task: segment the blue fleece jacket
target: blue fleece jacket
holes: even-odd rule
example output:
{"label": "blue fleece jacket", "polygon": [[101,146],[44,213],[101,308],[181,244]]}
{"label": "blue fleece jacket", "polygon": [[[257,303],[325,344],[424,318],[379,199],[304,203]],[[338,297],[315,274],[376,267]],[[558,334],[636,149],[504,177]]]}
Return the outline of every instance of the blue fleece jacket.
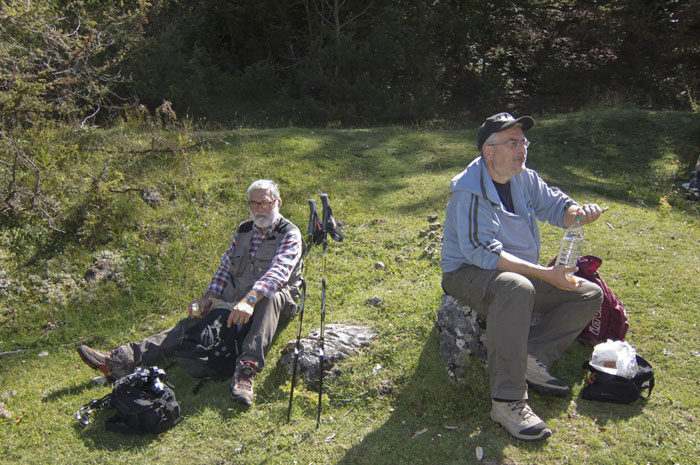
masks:
{"label": "blue fleece jacket", "polygon": [[471,264],[486,269],[495,269],[502,250],[533,264],[539,263],[540,241],[537,220],[563,228],[563,216],[568,207],[576,204],[572,198],[555,188],[550,188],[535,171],[528,169],[510,179],[515,214],[508,212],[502,204],[497,191],[482,159],[478,157],[469,164],[465,170],[452,179],[450,189],[452,195],[447,207],[441,258],[441,266],[444,272],[454,271],[464,264]]}

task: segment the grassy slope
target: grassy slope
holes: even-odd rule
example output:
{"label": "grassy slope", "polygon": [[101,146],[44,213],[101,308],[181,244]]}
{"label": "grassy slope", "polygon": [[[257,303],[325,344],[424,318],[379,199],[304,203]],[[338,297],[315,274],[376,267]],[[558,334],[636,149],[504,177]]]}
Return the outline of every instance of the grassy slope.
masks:
{"label": "grassy slope", "polygon": [[[129,185],[154,185],[168,200],[158,208],[149,208],[138,197],[121,194],[107,202],[100,232],[78,241],[58,241],[42,250],[33,265],[20,268],[9,230],[5,228],[0,256],[8,277],[26,284],[27,296],[8,295],[1,305],[0,351],[30,348],[29,353],[0,357],[0,400],[13,415],[1,421],[0,463],[9,463],[395,463],[470,463],[477,445],[485,449],[485,463],[688,463],[700,454],[697,391],[699,344],[696,324],[700,239],[698,210],[675,193],[698,154],[700,123],[694,115],[618,110],[593,110],[581,113],[540,118],[529,136],[534,141],[529,162],[552,185],[559,186],[581,201],[594,201],[610,208],[601,221],[586,228],[586,252],[603,257],[602,275],[628,308],[631,328],[628,340],[656,367],[657,386],[650,401],[627,406],[600,405],[577,398],[585,375],[578,368],[590,350],[574,345],[553,371],[575,387],[572,399],[532,398],[532,406],[556,431],[547,444],[525,444],[514,440],[488,420],[488,385],[484,369],[476,362],[466,382],[450,381],[438,356],[438,337],[433,327],[441,293],[439,258],[423,252],[430,245],[421,235],[433,214],[443,221],[449,180],[473,158],[476,127],[462,131],[417,131],[401,128],[357,130],[241,130],[194,135],[210,143],[185,155],[129,156],[118,166]],[[207,383],[197,396],[190,390],[197,383],[176,366],[167,371],[183,408],[184,422],[159,438],[129,438],[104,432],[102,422],[111,412],[99,412],[92,426],[80,431],[73,416],[77,407],[109,391],[90,382],[96,374],[85,368],[74,350],[77,342],[107,348],[172,325],[182,314],[184,304],[203,290],[238,221],[245,217],[243,189],[257,177],[275,177],[284,197],[283,214],[304,228],[307,218],[306,199],[325,191],[346,231],[346,242],[330,244],[327,259],[327,323],[344,322],[373,326],[380,333],[375,345],[343,366],[342,376],[326,387],[321,428],[315,429],[315,392],[298,391],[291,423],[285,423],[289,383],[274,367],[283,343],[295,337],[296,322],[281,331],[269,355],[268,367],[258,380],[256,407],[246,411],[228,401],[228,383]],[[39,295],[31,280],[56,280],[59,273],[78,278],[89,264],[94,250],[118,251],[128,263],[120,280],[91,287],[78,283],[65,301]],[[319,325],[321,251],[314,248],[305,268],[309,287],[305,333]],[[542,225],[543,262],[555,254],[561,231]],[[119,133],[99,133],[99,144],[124,143]],[[383,299],[383,308],[365,305],[374,295]]]}

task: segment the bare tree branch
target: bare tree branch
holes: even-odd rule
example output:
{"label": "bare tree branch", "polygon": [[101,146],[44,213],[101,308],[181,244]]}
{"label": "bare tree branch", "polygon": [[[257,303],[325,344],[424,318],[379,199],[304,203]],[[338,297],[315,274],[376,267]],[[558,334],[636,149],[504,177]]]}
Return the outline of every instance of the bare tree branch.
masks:
{"label": "bare tree branch", "polygon": [[347,21],[340,26],[341,29],[358,18],[366,13],[373,4],[375,0],[372,0],[365,8],[364,10]]}

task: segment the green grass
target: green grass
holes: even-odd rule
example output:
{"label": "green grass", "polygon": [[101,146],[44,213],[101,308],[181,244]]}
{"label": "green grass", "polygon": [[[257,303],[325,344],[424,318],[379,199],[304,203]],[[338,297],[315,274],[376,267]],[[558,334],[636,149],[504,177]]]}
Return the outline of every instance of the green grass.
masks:
{"label": "green grass", "polygon": [[[583,112],[537,118],[528,166],[579,200],[610,207],[598,223],[586,226],[585,251],[603,258],[601,273],[629,311],[629,341],[655,368],[657,384],[651,399],[626,406],[586,402],[577,397],[586,375],[579,368],[591,350],[574,344],[553,371],[574,387],[571,399],[532,398],[531,405],[554,429],[554,435],[542,445],[518,442],[489,420],[488,379],[483,367],[475,360],[465,381],[451,382],[440,359],[434,322],[441,297],[439,255],[423,254],[428,244],[423,236],[433,214],[443,222],[449,182],[476,154],[476,126],[462,130],[420,131],[396,127],[355,130],[307,129],[242,130],[189,133],[199,147],[184,153],[113,155],[105,178],[118,187],[153,186],[167,199],[160,207],[148,207],[137,195],[108,193],[65,200],[76,219],[71,234],[49,234],[38,224],[17,220],[0,226],[0,294],[0,352],[28,351],[0,357],[0,399],[9,415],[0,420],[0,463],[25,464],[151,463],[214,464],[245,463],[432,464],[475,463],[475,447],[484,448],[484,463],[686,464],[700,457],[698,387],[700,355],[697,309],[700,298],[700,217],[698,206],[685,202],[680,184],[686,182],[700,146],[700,120],[693,114],[598,108]],[[185,304],[203,292],[238,222],[245,218],[244,189],[259,176],[278,180],[283,198],[282,213],[305,230],[308,213],[306,199],[326,192],[347,236],[343,243],[330,243],[327,256],[327,323],[352,323],[373,326],[380,335],[367,351],[341,365],[342,375],[326,385],[321,426],[316,430],[316,392],[297,390],[291,423],[285,423],[290,379],[275,369],[281,347],[296,336],[297,320],[281,330],[272,347],[265,371],[257,378],[255,407],[246,410],[228,401],[228,382],[208,382],[196,396],[191,390],[198,383],[177,366],[167,369],[182,408],[183,422],[159,437],[136,438],[105,432],[103,424],[112,412],[100,410],[86,429],[80,429],[73,415],[80,406],[110,391],[91,382],[96,374],[81,362],[74,348],[81,342],[105,349],[168,327],[183,316]],[[321,251],[314,247],[304,269],[309,287],[304,334],[319,326]],[[125,264],[122,275],[106,283],[87,285],[81,278],[97,252],[117,252]],[[84,145],[96,148],[136,147],[150,143],[152,135],[113,131],[95,131]],[[65,167],[66,173],[92,172],[107,163],[107,152],[83,149],[88,161]],[[542,225],[542,263],[556,254],[562,230]],[[366,301],[377,295],[385,306],[367,306]],[[165,133],[158,136],[175,140],[183,134]]]}

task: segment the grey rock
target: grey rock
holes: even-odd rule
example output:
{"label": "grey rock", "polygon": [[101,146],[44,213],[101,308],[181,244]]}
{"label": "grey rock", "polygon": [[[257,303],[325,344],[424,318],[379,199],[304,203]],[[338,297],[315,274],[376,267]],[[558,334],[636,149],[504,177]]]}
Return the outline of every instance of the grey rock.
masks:
{"label": "grey rock", "polygon": [[111,278],[113,274],[117,271],[117,264],[113,260],[109,259],[100,259],[95,264],[89,267],[85,274],[85,280],[89,282],[99,282]]}
{"label": "grey rock", "polygon": [[[486,329],[486,319],[468,306],[462,304],[456,299],[443,293],[441,304],[437,314],[436,327],[440,337],[439,352],[450,376],[457,380],[464,378],[467,369],[472,360],[472,356],[476,356],[483,364],[487,366]],[[542,314],[534,313],[531,325],[537,325],[541,319]]]}
{"label": "grey rock", "polygon": [[486,319],[469,307],[462,304],[454,298],[443,293],[441,305],[438,311],[436,323],[436,328],[440,336],[439,352],[450,376],[455,379],[462,379],[466,373],[466,370],[470,363],[472,355],[476,355],[485,365],[487,361],[487,354],[485,342],[486,338]]}
{"label": "grey rock", "polygon": [[365,305],[373,307],[384,307],[385,305],[384,301],[379,297],[378,296],[374,296],[366,301]]}
{"label": "grey rock", "polygon": [[[324,335],[324,379],[331,379],[340,373],[335,364],[359,353],[360,349],[369,345],[376,336],[376,331],[369,327],[340,324],[330,324],[325,326]],[[308,337],[300,340],[298,351],[299,355],[297,366],[297,376],[304,380],[308,387],[313,390],[318,390],[320,369],[319,350],[320,328],[312,330]],[[278,362],[278,367],[290,376],[293,370],[295,341],[289,341],[282,350],[282,354]]]}
{"label": "grey rock", "polygon": [[157,206],[163,202],[164,200],[163,196],[157,191],[154,189],[148,188],[143,190],[141,197],[148,205],[153,207]]}

